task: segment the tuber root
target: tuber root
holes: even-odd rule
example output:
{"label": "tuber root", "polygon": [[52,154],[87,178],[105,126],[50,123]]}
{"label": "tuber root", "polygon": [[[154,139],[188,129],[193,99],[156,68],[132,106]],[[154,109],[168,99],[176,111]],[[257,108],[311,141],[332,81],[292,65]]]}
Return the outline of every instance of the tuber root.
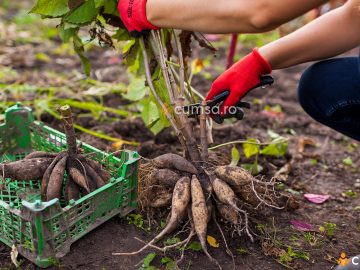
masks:
{"label": "tuber root", "polygon": [[156,167],[161,168],[176,169],[180,171],[189,173],[194,174],[198,174],[197,170],[194,165],[192,165],[189,161],[182,157],[178,155],[174,154],[165,154],[160,156],[159,156],[153,160]]}
{"label": "tuber root", "polygon": [[170,217],[168,220],[167,224],[163,230],[152,240],[147,244],[136,252],[128,253],[113,253],[113,255],[119,255],[123,256],[136,255],[138,254],[156,242],[163,238],[166,234],[170,233],[175,230],[186,216],[187,212],[187,207],[190,201],[190,179],[187,177],[182,177],[176,184],[173,192],[172,201],[172,207]]}
{"label": "tuber root", "polygon": [[40,180],[51,163],[53,159],[49,158],[36,158],[32,159],[29,159],[17,161],[9,163],[4,163],[0,165],[0,176],[5,178],[9,178],[13,180],[27,181],[28,180]]}
{"label": "tuber root", "polygon": [[68,203],[71,200],[78,200],[80,197],[80,191],[78,187],[71,177],[69,176],[68,176],[66,181],[65,192],[65,199]]}
{"label": "tuber root", "polygon": [[154,174],[154,178],[158,181],[158,183],[163,185],[169,187],[173,188],[181,177],[176,173],[168,169],[158,169],[160,170],[156,170]]}
{"label": "tuber root", "polygon": [[84,175],[76,168],[72,166],[71,166],[67,168],[70,175],[74,182],[82,188],[88,193],[90,193],[90,188]]}
{"label": "tuber root", "polygon": [[60,198],[61,196],[62,188],[62,184],[64,179],[64,175],[66,166],[67,159],[67,155],[66,155],[56,164],[53,170],[49,179],[46,195],[47,200],[49,201],[56,198]]}
{"label": "tuber root", "polygon": [[26,156],[24,159],[41,158],[55,158],[57,154],[55,153],[50,153],[42,151],[37,151],[33,152]]}

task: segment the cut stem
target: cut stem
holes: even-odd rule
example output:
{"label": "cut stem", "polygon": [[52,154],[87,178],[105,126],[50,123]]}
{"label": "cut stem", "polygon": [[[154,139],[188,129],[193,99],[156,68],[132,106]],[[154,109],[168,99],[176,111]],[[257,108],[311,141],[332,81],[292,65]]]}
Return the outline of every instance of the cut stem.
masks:
{"label": "cut stem", "polygon": [[63,124],[66,136],[66,140],[68,148],[68,153],[70,158],[75,158],[77,155],[77,149],[76,136],[73,122],[71,109],[69,105],[65,105],[59,108],[59,110],[61,115],[61,119]]}
{"label": "cut stem", "polygon": [[208,142],[207,129],[206,116],[205,112],[207,103],[205,102],[207,101],[202,101],[201,105],[200,124],[200,138],[202,150],[202,159],[205,161],[209,160],[208,159]]}

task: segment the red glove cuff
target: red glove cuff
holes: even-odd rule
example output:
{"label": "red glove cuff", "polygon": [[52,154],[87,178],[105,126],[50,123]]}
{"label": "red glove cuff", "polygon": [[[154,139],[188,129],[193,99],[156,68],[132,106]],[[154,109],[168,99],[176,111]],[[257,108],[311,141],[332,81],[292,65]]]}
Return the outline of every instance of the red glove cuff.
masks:
{"label": "red glove cuff", "polygon": [[118,3],[118,8],[121,18],[123,22],[126,27],[130,32],[135,31],[142,32],[140,31],[152,29],[155,30],[159,28],[152,24],[147,20],[146,11],[146,6],[147,0],[120,0]]}
{"label": "red glove cuff", "polygon": [[264,58],[263,57],[259,52],[257,48],[254,48],[253,51],[253,56],[257,59],[261,66],[261,74],[269,74],[273,71],[272,70],[270,63]]}

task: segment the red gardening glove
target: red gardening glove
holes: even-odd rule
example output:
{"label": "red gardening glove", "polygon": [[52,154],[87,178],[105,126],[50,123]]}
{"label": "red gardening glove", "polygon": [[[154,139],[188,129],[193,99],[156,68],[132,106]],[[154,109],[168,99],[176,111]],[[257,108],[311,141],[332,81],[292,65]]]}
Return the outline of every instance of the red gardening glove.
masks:
{"label": "red gardening glove", "polygon": [[147,0],[120,0],[118,3],[118,9],[122,20],[125,26],[129,32],[135,32],[133,31],[141,32],[144,30],[157,29],[159,28],[153,25],[147,20],[146,13],[146,6]]}
{"label": "red gardening glove", "polygon": [[225,115],[229,107],[234,106],[253,88],[260,83],[260,77],[266,74],[270,74],[272,70],[270,65],[267,60],[262,57],[259,53],[257,49],[254,49],[253,52],[244,57],[243,59],[235,64],[231,67],[215,80],[205,100],[210,100],[217,95],[224,91],[229,90],[230,94],[224,102],[220,108],[220,115]]}

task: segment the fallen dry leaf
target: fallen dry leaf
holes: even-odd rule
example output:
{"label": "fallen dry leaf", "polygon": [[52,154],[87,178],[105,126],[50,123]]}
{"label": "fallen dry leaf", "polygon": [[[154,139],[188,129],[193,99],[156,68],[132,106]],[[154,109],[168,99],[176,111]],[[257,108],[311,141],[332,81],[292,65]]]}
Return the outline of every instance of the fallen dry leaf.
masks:
{"label": "fallen dry leaf", "polygon": [[269,118],[284,118],[285,114],[283,112],[271,111],[266,111],[264,110],[260,112],[260,114],[265,116]]}
{"label": "fallen dry leaf", "polygon": [[262,249],[265,255],[268,256],[272,256],[279,257],[284,254],[287,252],[283,249],[278,248],[274,246],[270,243],[266,241],[262,241]]}
{"label": "fallen dry leaf", "polygon": [[12,246],[11,255],[10,253],[11,257],[11,260],[17,269],[20,265],[20,263],[17,259],[18,255],[18,251],[15,245]]}
{"label": "fallen dry leaf", "polygon": [[207,241],[211,247],[218,248],[219,246],[219,244],[215,238],[209,235],[207,237]]}
{"label": "fallen dry leaf", "polygon": [[114,142],[111,146],[112,149],[115,150],[121,150],[124,144],[124,142],[122,141],[116,141],[118,142]]}
{"label": "fallen dry leaf", "polygon": [[314,228],[314,226],[312,224],[297,220],[294,220],[290,221],[293,227],[298,230],[301,231],[317,231]]}
{"label": "fallen dry leaf", "polygon": [[330,197],[330,195],[311,194],[304,194],[304,197],[309,201],[316,204],[321,204],[327,201]]}
{"label": "fallen dry leaf", "polygon": [[297,148],[299,153],[304,153],[306,146],[310,146],[315,147],[317,143],[316,142],[314,139],[307,137],[301,137],[300,139],[299,137],[298,144]]}
{"label": "fallen dry leaf", "polygon": [[288,162],[290,163],[287,163],[282,167],[275,173],[274,178],[282,182],[286,182],[288,178],[288,176],[292,169],[292,162]]}
{"label": "fallen dry leaf", "polygon": [[202,59],[196,58],[198,59],[193,60],[191,64],[193,72],[195,73],[193,74],[196,74],[200,72],[205,68],[204,63]]}

